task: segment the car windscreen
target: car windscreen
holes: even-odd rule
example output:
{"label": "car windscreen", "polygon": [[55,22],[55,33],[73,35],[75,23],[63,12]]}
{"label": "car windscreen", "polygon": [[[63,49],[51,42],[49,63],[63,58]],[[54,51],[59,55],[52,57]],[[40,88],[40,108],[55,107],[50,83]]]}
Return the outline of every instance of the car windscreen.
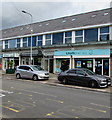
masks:
{"label": "car windscreen", "polygon": [[32,69],[36,71],[38,71],[45,70],[39,66],[32,66]]}
{"label": "car windscreen", "polygon": [[90,75],[95,75],[95,73],[90,70],[86,69],[84,69],[85,72]]}

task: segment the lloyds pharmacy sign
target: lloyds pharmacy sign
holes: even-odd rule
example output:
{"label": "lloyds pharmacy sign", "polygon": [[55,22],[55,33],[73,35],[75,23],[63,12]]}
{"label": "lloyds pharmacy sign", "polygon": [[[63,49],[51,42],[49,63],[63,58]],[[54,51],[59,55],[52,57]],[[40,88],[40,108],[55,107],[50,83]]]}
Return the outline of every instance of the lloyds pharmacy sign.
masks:
{"label": "lloyds pharmacy sign", "polygon": [[88,56],[93,55],[110,55],[110,49],[92,49],[94,50],[90,49],[92,50],[81,50],[67,51],[58,51],[54,52],[54,56],[72,56],[70,55],[77,56],[83,56],[90,55]]}

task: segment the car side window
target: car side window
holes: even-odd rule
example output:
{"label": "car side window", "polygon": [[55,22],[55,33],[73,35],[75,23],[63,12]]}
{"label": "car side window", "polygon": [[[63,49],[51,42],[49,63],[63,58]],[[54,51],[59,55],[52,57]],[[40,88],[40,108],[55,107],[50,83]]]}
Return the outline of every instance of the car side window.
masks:
{"label": "car side window", "polygon": [[71,70],[66,73],[76,74],[76,70]]}
{"label": "car side window", "polygon": [[31,69],[30,67],[26,66],[25,65],[24,70],[30,71],[28,70]]}
{"label": "car side window", "polygon": [[80,70],[76,70],[76,74],[79,75],[85,75],[85,73],[84,72]]}

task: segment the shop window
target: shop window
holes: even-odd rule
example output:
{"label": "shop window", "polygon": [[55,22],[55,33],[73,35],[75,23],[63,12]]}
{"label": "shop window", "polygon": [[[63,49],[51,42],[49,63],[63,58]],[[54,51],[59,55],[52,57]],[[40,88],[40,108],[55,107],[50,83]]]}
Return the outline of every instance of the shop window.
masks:
{"label": "shop window", "polygon": [[109,27],[104,27],[100,28],[100,41],[104,41],[109,40]]}
{"label": "shop window", "polygon": [[72,32],[65,32],[65,45],[67,43],[71,43],[72,39]]}
{"label": "shop window", "polygon": [[8,47],[8,42],[10,41],[6,40],[5,41],[5,49],[9,48]]}
{"label": "shop window", "polygon": [[26,37],[24,38],[23,39],[23,47],[27,47],[27,37]]}
{"label": "shop window", "polygon": [[49,35],[45,35],[45,45],[51,45],[51,34],[47,34]]}
{"label": "shop window", "polygon": [[43,36],[41,35],[39,36],[37,36],[37,46],[42,46],[42,44]]}
{"label": "shop window", "polygon": [[53,35],[53,44],[63,44],[63,33],[56,33],[54,34]]}
{"label": "shop window", "polygon": [[90,29],[84,30],[84,34],[85,32],[84,38],[85,42],[94,42],[98,41],[98,28],[92,28],[94,29]]}
{"label": "shop window", "polygon": [[20,41],[21,41],[18,37],[17,42],[17,48],[20,48]]}
{"label": "shop window", "polygon": [[78,43],[83,42],[83,30],[78,30],[80,31],[75,31],[75,43]]}

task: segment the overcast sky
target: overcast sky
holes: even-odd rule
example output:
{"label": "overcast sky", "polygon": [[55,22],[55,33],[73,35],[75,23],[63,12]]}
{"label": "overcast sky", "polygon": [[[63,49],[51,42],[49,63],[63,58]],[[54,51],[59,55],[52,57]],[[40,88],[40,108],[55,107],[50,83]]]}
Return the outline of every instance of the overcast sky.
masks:
{"label": "overcast sky", "polygon": [[[22,11],[24,10],[32,14],[33,18],[33,22],[37,22],[51,19],[58,18],[60,17],[73,15],[82,13],[91,11],[103,9],[111,7],[110,6],[110,4],[111,0],[20,0],[2,0],[1,4],[0,5],[0,19],[2,23],[0,25],[0,29],[4,29],[18,26],[31,23],[30,22],[30,16],[21,12]],[[67,2],[68,1],[70,2]]]}

